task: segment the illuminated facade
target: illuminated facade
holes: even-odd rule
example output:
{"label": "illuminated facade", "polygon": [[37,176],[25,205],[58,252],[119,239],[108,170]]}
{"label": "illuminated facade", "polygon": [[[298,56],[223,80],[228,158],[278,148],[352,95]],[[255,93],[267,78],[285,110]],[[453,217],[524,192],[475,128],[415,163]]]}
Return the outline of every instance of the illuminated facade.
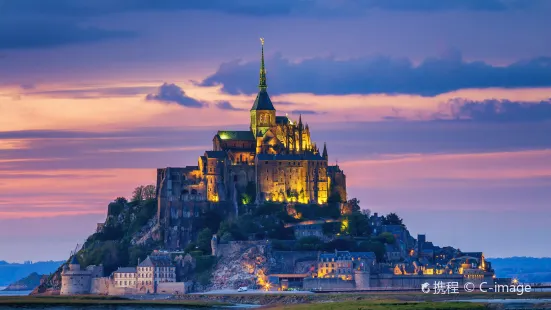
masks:
{"label": "illuminated facade", "polygon": [[318,259],[317,278],[339,278],[343,280],[352,280],[354,275],[355,271],[368,271],[370,267],[375,265],[376,261],[375,254],[372,252],[360,252],[336,251],[333,253],[321,253]]}
{"label": "illuminated facade", "polygon": [[157,170],[158,220],[164,230],[165,244],[170,247],[180,248],[193,239],[195,233],[192,218],[198,216],[200,210],[216,207],[225,209],[230,213],[236,214],[238,202],[246,204],[268,201],[325,204],[333,193],[335,200],[346,201],[346,177],[338,165],[328,166],[328,152],[325,143],[321,152],[316,144],[311,140],[310,127],[304,123],[300,115],[298,121],[285,116],[277,116],[275,108],[267,92],[266,73],[264,62],[263,43],[260,70],[259,91],[250,111],[250,122],[248,130],[219,130],[212,139],[212,148],[199,157],[197,166],[161,168]]}
{"label": "illuminated facade", "polygon": [[255,184],[257,202],[266,201],[281,201],[324,204],[334,191],[342,201],[346,201],[346,182],[344,172],[337,166],[329,166],[327,148],[324,143],[322,153],[311,139],[309,125],[303,123],[301,115],[297,122],[286,116],[277,116],[275,108],[267,92],[266,72],[264,62],[264,47],[262,43],[262,51],[260,71],[259,91],[250,112],[250,125],[247,131],[219,130],[212,140],[212,150],[199,157],[198,166],[187,166],[174,181],[179,182],[178,194],[173,192],[176,187],[161,183],[166,176],[166,169],[159,169],[157,186],[166,185],[174,199],[215,202],[232,201],[240,198],[235,192],[243,193],[250,182]]}

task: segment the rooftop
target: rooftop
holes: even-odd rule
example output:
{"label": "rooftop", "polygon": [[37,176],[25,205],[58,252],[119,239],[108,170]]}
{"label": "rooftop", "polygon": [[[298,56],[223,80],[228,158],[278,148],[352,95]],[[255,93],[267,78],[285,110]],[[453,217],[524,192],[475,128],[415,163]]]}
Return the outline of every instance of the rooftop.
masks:
{"label": "rooftop", "polygon": [[113,273],[136,273],[136,267],[120,267]]}
{"label": "rooftop", "polygon": [[207,158],[216,158],[221,159],[226,157],[226,152],[222,151],[206,151],[205,153]]}
{"label": "rooftop", "polygon": [[169,256],[167,255],[150,255],[142,262],[137,266],[140,267],[170,267],[172,266],[172,262]]}
{"label": "rooftop", "polygon": [[255,141],[255,137],[251,131],[238,131],[222,130],[217,132],[217,135],[223,140],[238,140],[251,141]]}
{"label": "rooftop", "polygon": [[272,103],[266,90],[262,89],[263,90],[260,90],[251,109],[251,111],[256,110],[275,110],[275,109]]}
{"label": "rooftop", "polygon": [[306,152],[302,154],[275,154],[277,155],[269,154],[257,154],[257,158],[260,160],[323,160],[325,159],[318,154],[315,154],[310,152]]}

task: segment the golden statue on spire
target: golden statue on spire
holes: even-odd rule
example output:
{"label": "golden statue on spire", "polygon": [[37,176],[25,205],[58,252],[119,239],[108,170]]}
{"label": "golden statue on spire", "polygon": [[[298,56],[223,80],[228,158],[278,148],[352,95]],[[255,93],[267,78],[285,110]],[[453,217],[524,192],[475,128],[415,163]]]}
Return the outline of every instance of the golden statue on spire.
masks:
{"label": "golden statue on spire", "polygon": [[260,40],[262,45],[264,45],[264,38],[261,37]]}

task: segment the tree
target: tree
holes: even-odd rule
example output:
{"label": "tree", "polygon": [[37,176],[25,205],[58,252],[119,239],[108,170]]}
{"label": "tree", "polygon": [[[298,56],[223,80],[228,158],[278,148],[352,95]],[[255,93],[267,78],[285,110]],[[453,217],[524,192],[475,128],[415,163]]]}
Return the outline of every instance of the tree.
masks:
{"label": "tree", "polygon": [[403,222],[401,218],[395,213],[389,213],[388,215],[383,218],[383,224],[386,225],[403,225]]}
{"label": "tree", "polygon": [[198,235],[196,245],[199,250],[203,251],[203,253],[211,253],[211,241],[213,233],[212,232],[209,228],[204,228],[206,229],[201,230]]}
{"label": "tree", "polygon": [[365,215],[360,212],[356,211],[346,217],[346,219],[348,222],[347,233],[352,236],[367,236],[371,234],[371,230],[368,219]]}
{"label": "tree", "polygon": [[396,240],[396,239],[392,233],[388,232],[383,232],[376,237],[376,241],[377,240],[380,242],[388,244],[394,244]]}
{"label": "tree", "polygon": [[136,201],[140,201],[154,199],[156,196],[156,190],[155,185],[149,185],[143,186],[145,185],[141,185],[137,187],[136,187],[133,192],[131,201],[135,202]]}
{"label": "tree", "polygon": [[360,202],[357,198],[353,198],[347,202],[350,206],[352,212],[359,212],[361,210],[360,206]]}
{"label": "tree", "polygon": [[122,205],[126,205],[124,204],[128,203],[127,199],[124,197],[118,197],[113,201],[116,203]]}
{"label": "tree", "polygon": [[139,201],[143,200],[144,191],[144,187],[145,186],[141,185],[135,188],[132,194],[131,202],[132,201]]}
{"label": "tree", "polygon": [[155,199],[156,197],[156,189],[155,185],[151,184],[145,186],[143,192],[143,199],[146,200]]}
{"label": "tree", "polygon": [[378,241],[363,241],[365,242],[361,242],[358,246],[358,250],[364,252],[374,252],[376,256],[377,261],[379,262],[383,262],[384,261],[385,251],[386,253],[384,244]]}

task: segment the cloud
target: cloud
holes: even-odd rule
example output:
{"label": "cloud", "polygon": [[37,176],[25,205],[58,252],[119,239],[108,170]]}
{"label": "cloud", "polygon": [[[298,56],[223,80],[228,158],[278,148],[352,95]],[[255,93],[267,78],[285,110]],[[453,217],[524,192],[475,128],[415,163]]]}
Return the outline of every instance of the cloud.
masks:
{"label": "cloud", "polygon": [[324,112],[322,112],[311,110],[293,110],[289,112],[292,114],[298,114],[311,115],[315,115],[324,114]]}
{"label": "cloud", "polygon": [[337,16],[365,14],[368,10],[421,11],[425,12],[462,10],[475,11],[493,11],[516,10],[534,8],[539,9],[547,6],[546,0],[533,0],[529,1],[517,0],[448,0],[444,1],[424,0],[413,1],[409,0],[346,0],[342,1],[320,0],[266,0],[262,1],[252,0],[236,0],[232,1],[218,0],[207,1],[203,0],[170,0],[156,1],[152,0],[118,1],[61,0],[46,2],[42,0],[3,0],[3,10],[6,14],[47,14],[59,17],[66,16],[86,17],[117,13],[134,12],[190,10],[218,12],[235,15],[270,16],[286,16],[290,15],[309,16]]}
{"label": "cloud", "polygon": [[461,98],[456,98],[448,101],[441,106],[441,110],[433,117],[438,120],[446,119],[459,120],[468,120],[480,122],[535,122],[551,120],[551,99],[535,102],[513,101],[505,99],[489,99],[481,101],[477,101]]}
{"label": "cloud", "polygon": [[215,106],[220,109],[224,110],[239,111],[245,111],[246,109],[241,108],[237,108],[232,105],[229,101],[222,101],[215,103]]}
{"label": "cloud", "polygon": [[[363,58],[340,60],[333,58],[313,58],[294,63],[278,54],[266,61],[268,89],[271,94],[294,93],[312,93],[322,95],[371,94],[408,94],[426,96],[431,96],[467,88],[490,88],[494,87],[507,88],[538,87],[551,86],[551,57],[542,57],[524,61],[519,61],[506,66],[495,66],[481,61],[473,62],[464,61],[460,53],[452,50],[441,57],[426,59],[416,66],[408,59],[398,59],[387,57]],[[202,81],[200,85],[207,86],[223,85],[222,90],[230,94],[254,94],[257,90],[253,82],[257,79],[259,63],[255,61],[242,63],[238,61],[232,61],[221,65],[217,71]]]}
{"label": "cloud", "polygon": [[[156,87],[142,86],[109,87],[82,88],[76,89],[45,90],[34,91],[35,87],[33,84],[32,88],[24,88],[24,89],[29,91],[18,94],[24,96],[42,96],[54,98],[90,99],[95,98],[124,97],[133,96],[150,92],[156,90]],[[23,85],[20,87],[23,88]]]}
{"label": "cloud", "polygon": [[[108,39],[123,38],[127,38],[135,36],[134,32],[102,29],[94,27],[83,27],[79,25],[77,21],[65,20],[56,20],[54,17],[33,19],[29,18],[5,18],[4,14],[0,14],[0,49],[26,49],[42,47],[51,47],[77,43],[81,43],[102,41]],[[0,10],[2,10],[1,3]]]}
{"label": "cloud", "polygon": [[158,101],[168,103],[176,103],[183,106],[187,107],[196,108],[204,108],[207,104],[190,97],[186,95],[183,89],[175,84],[165,83],[159,87],[157,93],[153,94],[149,94],[146,96],[146,100],[154,101]]}

